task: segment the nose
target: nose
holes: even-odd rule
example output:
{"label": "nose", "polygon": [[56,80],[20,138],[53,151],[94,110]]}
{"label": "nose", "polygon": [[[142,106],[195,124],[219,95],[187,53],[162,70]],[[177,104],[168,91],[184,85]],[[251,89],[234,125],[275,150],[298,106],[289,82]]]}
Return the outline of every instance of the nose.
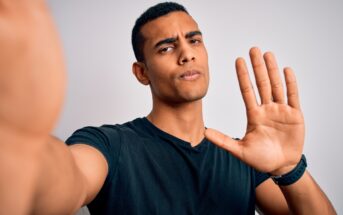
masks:
{"label": "nose", "polygon": [[183,65],[187,63],[195,60],[195,55],[194,51],[190,46],[189,44],[183,44],[180,48],[180,55],[178,61],[179,65]]}

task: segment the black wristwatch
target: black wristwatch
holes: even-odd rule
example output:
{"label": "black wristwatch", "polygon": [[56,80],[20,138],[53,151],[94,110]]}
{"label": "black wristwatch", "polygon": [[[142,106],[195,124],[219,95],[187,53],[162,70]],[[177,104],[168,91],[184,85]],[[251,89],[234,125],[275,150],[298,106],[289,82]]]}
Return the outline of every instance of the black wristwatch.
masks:
{"label": "black wristwatch", "polygon": [[302,155],[300,160],[296,167],[294,169],[287,173],[283,175],[275,176],[270,176],[272,179],[277,185],[284,186],[290,185],[294,183],[300,179],[304,173],[306,169],[307,165],[307,163],[305,155]]}

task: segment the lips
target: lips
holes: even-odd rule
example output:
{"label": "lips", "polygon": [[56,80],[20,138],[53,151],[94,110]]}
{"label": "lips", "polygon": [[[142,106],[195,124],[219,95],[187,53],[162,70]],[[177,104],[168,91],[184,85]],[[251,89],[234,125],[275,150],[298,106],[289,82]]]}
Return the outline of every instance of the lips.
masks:
{"label": "lips", "polygon": [[183,73],[180,75],[180,79],[185,80],[194,80],[198,78],[201,74],[199,71],[195,70],[190,70],[188,71],[187,71]]}

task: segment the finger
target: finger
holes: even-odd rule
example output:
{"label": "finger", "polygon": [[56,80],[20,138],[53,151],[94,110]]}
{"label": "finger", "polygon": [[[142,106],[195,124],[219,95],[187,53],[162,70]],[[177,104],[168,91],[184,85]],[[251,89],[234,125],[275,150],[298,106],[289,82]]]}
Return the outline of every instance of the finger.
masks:
{"label": "finger", "polygon": [[287,90],[288,105],[289,105],[294,108],[299,109],[300,109],[300,105],[298,91],[296,80],[296,78],[291,68],[285,68],[284,71],[286,84]]}
{"label": "finger", "polygon": [[265,61],[268,72],[269,77],[271,86],[271,88],[273,99],[274,102],[283,104],[285,102],[284,99],[284,95],[281,77],[280,78],[279,70],[277,64],[277,62],[275,57],[272,52],[268,52],[263,55]]}
{"label": "finger", "polygon": [[216,130],[208,128],[205,132],[205,137],[210,141],[216,145],[230,152],[239,159],[242,159],[242,148],[238,141],[233,139],[230,137]]}
{"label": "finger", "polygon": [[255,107],[257,104],[255,94],[250,80],[249,75],[246,64],[243,58],[238,58],[236,61],[236,70],[239,83],[241,92],[246,108],[246,109],[250,109]]}
{"label": "finger", "polygon": [[255,76],[256,84],[257,85],[261,100],[262,105],[263,104],[267,104],[271,102],[272,100],[270,82],[266,66],[260,50],[256,47],[252,47],[250,51],[250,57]]}

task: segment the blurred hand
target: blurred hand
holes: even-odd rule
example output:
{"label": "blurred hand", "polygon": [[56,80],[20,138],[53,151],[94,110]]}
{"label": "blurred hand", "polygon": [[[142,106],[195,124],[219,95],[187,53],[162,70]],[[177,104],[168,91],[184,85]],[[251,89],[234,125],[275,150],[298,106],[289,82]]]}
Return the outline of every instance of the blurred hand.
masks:
{"label": "blurred hand", "polygon": [[38,186],[37,182],[44,174],[41,167],[42,149],[46,146],[47,139],[58,117],[62,104],[65,85],[65,73],[59,41],[50,16],[44,1],[40,0],[0,0],[0,140],[0,214],[33,214],[32,210],[34,201],[37,196],[36,191]]}
{"label": "blurred hand", "polygon": [[13,131],[18,132],[23,135],[36,136],[48,136],[54,125],[61,109],[65,85],[65,74],[61,51],[60,43],[45,2],[41,0],[0,0],[0,110],[0,126],[3,131],[7,129]]}
{"label": "blurred hand", "polygon": [[261,104],[258,104],[255,95],[244,59],[240,58],[236,59],[236,69],[239,83],[243,99],[246,107],[247,119],[247,128],[245,136],[240,140],[236,140],[213,129],[207,129],[205,133],[206,137],[215,144],[225,149],[241,160],[258,170],[276,175],[284,174],[292,169],[297,164],[300,159],[303,149],[305,131],[304,126],[304,119],[301,111],[296,81],[293,71],[289,68],[284,69],[285,80],[287,89],[287,103],[285,98],[282,83],[275,58],[272,53],[268,52],[263,55],[257,47],[250,50],[250,56],[258,90],[261,100]]}

